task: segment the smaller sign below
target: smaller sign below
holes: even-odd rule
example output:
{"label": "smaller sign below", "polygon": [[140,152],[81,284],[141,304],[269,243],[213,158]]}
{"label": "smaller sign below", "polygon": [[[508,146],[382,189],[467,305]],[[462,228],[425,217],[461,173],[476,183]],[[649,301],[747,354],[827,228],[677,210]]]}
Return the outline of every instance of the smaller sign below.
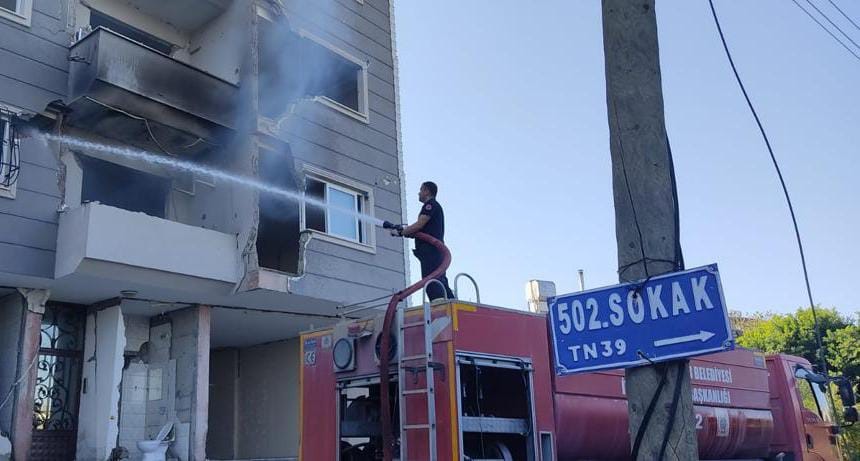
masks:
{"label": "smaller sign below", "polygon": [[556,371],[560,375],[604,369],[621,368],[734,349],[734,342],[724,300],[717,265],[713,265],[652,277],[646,280],[548,298]]}

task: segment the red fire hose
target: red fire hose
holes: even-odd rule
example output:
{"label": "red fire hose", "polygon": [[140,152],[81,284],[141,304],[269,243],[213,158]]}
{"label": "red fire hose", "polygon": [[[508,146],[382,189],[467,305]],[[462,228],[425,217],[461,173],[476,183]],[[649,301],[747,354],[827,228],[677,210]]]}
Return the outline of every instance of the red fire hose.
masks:
{"label": "red fire hose", "polygon": [[[380,381],[380,388],[381,428],[383,440],[383,461],[392,461],[394,443],[392,431],[392,419],[389,396],[389,367],[390,333],[398,304],[408,296],[423,288],[427,282],[440,276],[449,267],[451,260],[451,254],[447,247],[439,240],[427,234],[419,232],[412,236],[418,240],[431,244],[441,252],[443,257],[440,266],[426,277],[392,296],[387,308],[381,333],[379,359]],[[404,345],[398,345],[401,349]],[[402,454],[401,459],[405,459]]]}

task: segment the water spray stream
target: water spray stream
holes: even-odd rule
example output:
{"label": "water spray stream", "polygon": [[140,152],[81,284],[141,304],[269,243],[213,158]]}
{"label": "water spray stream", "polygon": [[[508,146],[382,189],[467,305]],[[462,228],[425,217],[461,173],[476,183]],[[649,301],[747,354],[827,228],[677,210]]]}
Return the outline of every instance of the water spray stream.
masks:
{"label": "water spray stream", "polygon": [[383,226],[383,221],[373,216],[350,209],[334,206],[320,200],[308,196],[298,191],[284,189],[251,177],[232,174],[224,171],[204,166],[193,162],[180,160],[141,150],[93,142],[66,135],[56,135],[37,131],[35,135],[47,141],[54,141],[82,149],[96,151],[120,157],[137,160],[174,170],[205,175],[285,199],[354,216],[360,220],[379,226]]}

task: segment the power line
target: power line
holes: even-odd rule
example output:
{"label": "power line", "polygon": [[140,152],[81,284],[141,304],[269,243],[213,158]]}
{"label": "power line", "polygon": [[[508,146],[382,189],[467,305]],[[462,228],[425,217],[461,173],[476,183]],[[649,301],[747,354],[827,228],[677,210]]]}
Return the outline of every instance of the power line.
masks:
{"label": "power line", "polygon": [[860,31],[860,26],[851,19],[833,0],[828,0],[830,4],[846,18],[854,27]]}
{"label": "power line", "polygon": [[[791,1],[799,8],[817,24],[829,35],[857,59],[860,60],[860,56],[856,53],[847,45],[835,35],[823,24],[813,15],[806,9],[796,0]],[[711,0],[708,1],[711,2]]]}
{"label": "power line", "polygon": [[807,295],[813,318],[815,334],[820,364],[824,373],[829,375],[825,358],[824,346],[822,342],[819,324],[817,317],[815,304],[813,300],[802,241],[796,217],[787,187],[780,168],[764,128],[739,75],[726,41],[712,0],[708,0],[721,41],[735,78],[758,127],[769,153],[780,182],[791,217],[799,251]]}
{"label": "power line", "polygon": [[860,46],[846,33],[822,11],[810,0],[805,0],[823,17],[838,31],[846,38],[856,47],[860,48]]}

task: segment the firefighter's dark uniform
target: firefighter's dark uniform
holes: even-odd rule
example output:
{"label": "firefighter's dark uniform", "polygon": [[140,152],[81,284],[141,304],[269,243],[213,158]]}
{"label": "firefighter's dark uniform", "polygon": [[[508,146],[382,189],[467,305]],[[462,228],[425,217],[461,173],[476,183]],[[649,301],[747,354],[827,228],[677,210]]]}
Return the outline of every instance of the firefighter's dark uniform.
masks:
{"label": "firefighter's dark uniform", "polygon": [[[420,232],[425,233],[441,241],[444,241],[444,213],[442,208],[434,198],[432,198],[423,204],[420,214],[428,216],[429,220],[424,226]],[[415,245],[414,254],[420,262],[421,267],[422,279],[438,268],[442,261],[442,256],[438,249],[432,245],[417,239]],[[428,296],[430,300],[441,298],[446,296],[451,299],[454,297],[446,275],[444,272],[437,279],[444,285],[445,291],[436,283],[430,284],[427,289]]]}

